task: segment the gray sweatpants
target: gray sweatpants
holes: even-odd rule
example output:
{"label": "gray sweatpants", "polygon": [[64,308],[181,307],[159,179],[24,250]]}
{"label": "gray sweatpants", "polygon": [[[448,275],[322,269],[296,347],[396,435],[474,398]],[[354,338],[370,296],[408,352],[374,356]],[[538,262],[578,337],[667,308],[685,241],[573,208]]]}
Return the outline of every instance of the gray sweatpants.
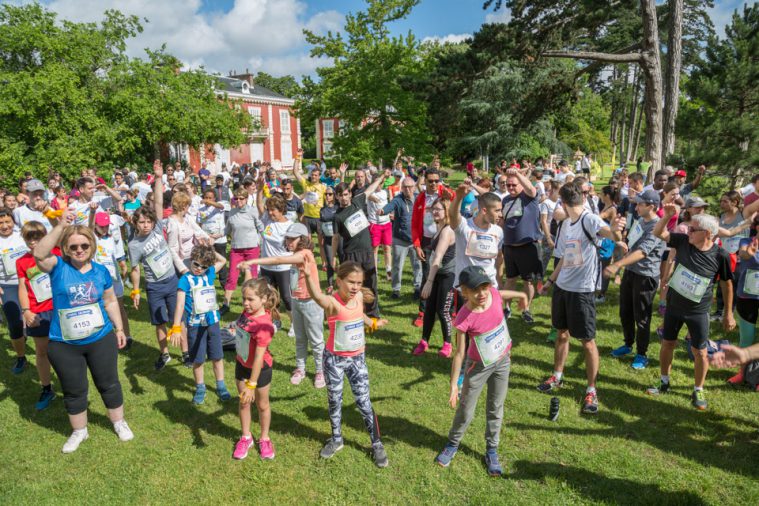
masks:
{"label": "gray sweatpants", "polygon": [[396,292],[400,291],[401,287],[401,282],[403,269],[406,257],[410,255],[413,275],[413,285],[415,290],[421,289],[422,275],[422,269],[421,262],[416,253],[412,244],[395,238],[394,237],[392,247],[392,290]]}
{"label": "gray sweatpants", "polygon": [[322,371],[323,361],[324,341],[323,337],[324,311],[313,299],[304,300],[292,299],[292,320],[295,333],[296,351],[296,367],[305,371],[305,364],[308,353],[308,346],[310,342],[315,363],[315,368],[316,372]]}
{"label": "gray sweatpants", "polygon": [[485,368],[481,362],[475,362],[467,358],[465,364],[465,377],[461,393],[461,397],[448,438],[451,445],[458,447],[466,431],[474,416],[479,396],[486,383],[487,385],[486,425],[485,437],[487,449],[494,449],[498,447],[503,415],[503,407],[508,388],[510,369],[510,354],[507,354],[503,359]]}

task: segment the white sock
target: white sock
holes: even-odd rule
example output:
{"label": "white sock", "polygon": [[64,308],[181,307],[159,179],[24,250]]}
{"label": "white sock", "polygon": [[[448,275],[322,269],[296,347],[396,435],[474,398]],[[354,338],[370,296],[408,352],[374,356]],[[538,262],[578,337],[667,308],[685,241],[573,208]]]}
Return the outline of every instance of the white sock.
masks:
{"label": "white sock", "polygon": [[555,371],[554,370],[553,375],[557,381],[561,381],[563,374],[563,372]]}
{"label": "white sock", "polygon": [[661,381],[668,384],[670,382],[670,378],[669,375],[661,375]]}
{"label": "white sock", "polygon": [[586,389],[586,394],[595,393],[596,393],[596,388],[591,386],[588,386]]}
{"label": "white sock", "polygon": [[694,391],[702,391],[703,389],[703,387],[694,386]]}

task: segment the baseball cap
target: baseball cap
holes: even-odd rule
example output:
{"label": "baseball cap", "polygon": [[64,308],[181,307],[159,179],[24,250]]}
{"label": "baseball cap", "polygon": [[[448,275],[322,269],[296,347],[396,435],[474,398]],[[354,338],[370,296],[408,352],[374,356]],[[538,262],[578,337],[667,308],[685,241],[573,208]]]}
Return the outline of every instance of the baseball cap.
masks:
{"label": "baseball cap", "polygon": [[660,198],[659,194],[656,190],[652,189],[647,189],[636,196],[633,200],[636,203],[653,204],[658,205],[660,202]]}
{"label": "baseball cap", "polygon": [[482,267],[478,266],[467,266],[459,273],[459,284],[470,289],[474,289],[484,284],[488,284],[493,283]]}
{"label": "baseball cap", "polygon": [[36,179],[32,179],[27,181],[27,187],[26,185],[27,192],[41,191],[45,191],[45,187],[42,182]]}
{"label": "baseball cap", "polygon": [[304,224],[300,223],[293,223],[288,229],[285,234],[285,237],[290,238],[295,238],[303,236],[310,236],[308,229]]}
{"label": "baseball cap", "polygon": [[109,227],[111,223],[110,217],[108,213],[102,212],[98,212],[95,216],[95,225],[102,227]]}
{"label": "baseball cap", "polygon": [[690,197],[686,199],[686,203],[685,206],[686,208],[697,207],[708,207],[708,203],[706,203],[702,198],[695,196],[697,197]]}
{"label": "baseball cap", "polygon": [[674,174],[675,177],[686,177],[687,175],[685,171],[683,170],[677,170]]}

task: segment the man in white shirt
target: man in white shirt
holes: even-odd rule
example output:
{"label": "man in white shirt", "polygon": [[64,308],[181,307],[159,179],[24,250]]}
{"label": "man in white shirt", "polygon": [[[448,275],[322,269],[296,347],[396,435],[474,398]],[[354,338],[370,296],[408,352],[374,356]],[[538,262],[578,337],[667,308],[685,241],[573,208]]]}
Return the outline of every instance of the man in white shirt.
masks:
{"label": "man in white shirt", "polygon": [[29,202],[14,209],[13,214],[15,224],[20,228],[24,226],[27,222],[36,221],[42,224],[49,233],[53,229],[52,225],[43,213],[48,206],[48,202],[45,198],[45,188],[41,181],[33,179],[27,182],[27,191],[30,197]]}

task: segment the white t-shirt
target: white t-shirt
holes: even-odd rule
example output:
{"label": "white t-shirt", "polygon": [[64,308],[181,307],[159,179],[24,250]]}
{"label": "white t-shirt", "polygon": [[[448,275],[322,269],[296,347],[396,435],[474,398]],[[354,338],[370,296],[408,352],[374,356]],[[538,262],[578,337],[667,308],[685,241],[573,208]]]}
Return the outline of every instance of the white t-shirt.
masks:
{"label": "white t-shirt", "polygon": [[45,228],[47,232],[51,231],[53,227],[49,220],[44,215],[42,212],[32,209],[27,204],[14,209],[13,214],[16,225],[20,228],[27,223],[31,221],[36,221],[42,224]]}
{"label": "white t-shirt", "polygon": [[[539,208],[541,217],[545,215],[550,228],[550,223],[552,219],[554,211],[558,203],[548,198],[547,198],[540,203]],[[541,226],[541,228],[541,234],[543,231]]]}
{"label": "white t-shirt", "polygon": [[[73,209],[75,214],[74,225],[83,225],[87,226],[89,223],[90,211],[91,213],[90,202],[84,203],[77,199],[69,202],[69,207]],[[95,212],[103,212],[106,208],[110,209],[109,203],[112,202],[109,198],[99,198],[93,197],[92,202],[96,202],[98,206]],[[104,204],[109,207],[104,208]]]}
{"label": "white t-shirt", "polygon": [[503,229],[496,225],[489,225],[487,229],[481,229],[474,224],[474,218],[461,221],[455,231],[456,238],[455,253],[455,275],[454,286],[458,286],[458,274],[466,267],[472,265],[481,266],[491,279],[493,286],[497,287],[497,277],[495,265],[497,256],[503,245]]}
{"label": "white t-shirt", "polygon": [[7,237],[0,237],[0,284],[7,285],[18,285],[18,277],[16,271],[15,261],[26,253],[29,250],[19,232],[13,232]]}
{"label": "white t-shirt", "polygon": [[[386,190],[382,189],[378,189],[372,194],[371,198],[367,198],[367,216],[368,220],[371,224],[382,225],[390,222],[390,217],[386,215],[377,215],[378,211],[382,209],[388,202],[388,195]],[[377,202],[372,201],[376,198]]]}
{"label": "white t-shirt", "polygon": [[145,202],[147,195],[153,191],[152,187],[148,184],[142,181],[139,181],[132,186],[132,189],[137,189],[138,193],[137,199],[141,201],[141,202]]}
{"label": "white t-shirt", "polygon": [[568,176],[570,176],[574,177],[574,174],[571,172],[564,172],[558,171],[554,177],[554,181],[555,180],[561,183],[564,183]]}
{"label": "white t-shirt", "polygon": [[202,199],[199,195],[194,195],[191,199],[191,203],[188,208],[187,214],[197,221],[198,214],[199,210],[202,205]]}
{"label": "white t-shirt", "polygon": [[[273,222],[266,211],[260,221],[261,227],[259,231],[262,239],[261,250],[261,257],[287,256],[292,255],[292,252],[288,251],[284,244],[285,238],[285,234],[293,222],[287,220],[283,222]],[[290,271],[291,265],[268,265],[261,267],[266,270],[273,271]]]}
{"label": "white t-shirt", "polygon": [[[562,267],[555,284],[565,291],[584,293],[593,292],[601,288],[600,268],[596,246],[600,245],[601,239],[597,234],[600,229],[608,226],[601,218],[591,212],[584,212],[574,224],[569,217],[564,222],[561,227],[555,249],[556,256],[563,259]],[[596,244],[591,243],[583,230],[583,223],[589,235],[596,240]]]}
{"label": "white t-shirt", "polygon": [[424,194],[425,198],[425,206],[423,228],[423,233],[424,237],[428,238],[432,238],[436,235],[437,231],[437,226],[432,215],[431,208],[434,201],[438,199],[438,195],[436,194],[431,195],[425,192]]}
{"label": "white t-shirt", "polygon": [[225,233],[225,223],[224,210],[211,206],[202,205],[199,209],[198,214],[198,222],[203,230],[210,235],[215,235],[222,234],[219,238],[214,240],[214,244],[226,244],[227,240]]}
{"label": "white t-shirt", "polygon": [[126,255],[125,245],[123,239],[121,228],[126,222],[119,214],[109,214],[111,222],[109,229],[109,235],[113,238],[115,247],[115,255],[117,259],[123,259]]}
{"label": "white t-shirt", "polygon": [[174,175],[177,182],[180,183],[184,181],[185,179],[185,172],[182,170],[175,170]]}

